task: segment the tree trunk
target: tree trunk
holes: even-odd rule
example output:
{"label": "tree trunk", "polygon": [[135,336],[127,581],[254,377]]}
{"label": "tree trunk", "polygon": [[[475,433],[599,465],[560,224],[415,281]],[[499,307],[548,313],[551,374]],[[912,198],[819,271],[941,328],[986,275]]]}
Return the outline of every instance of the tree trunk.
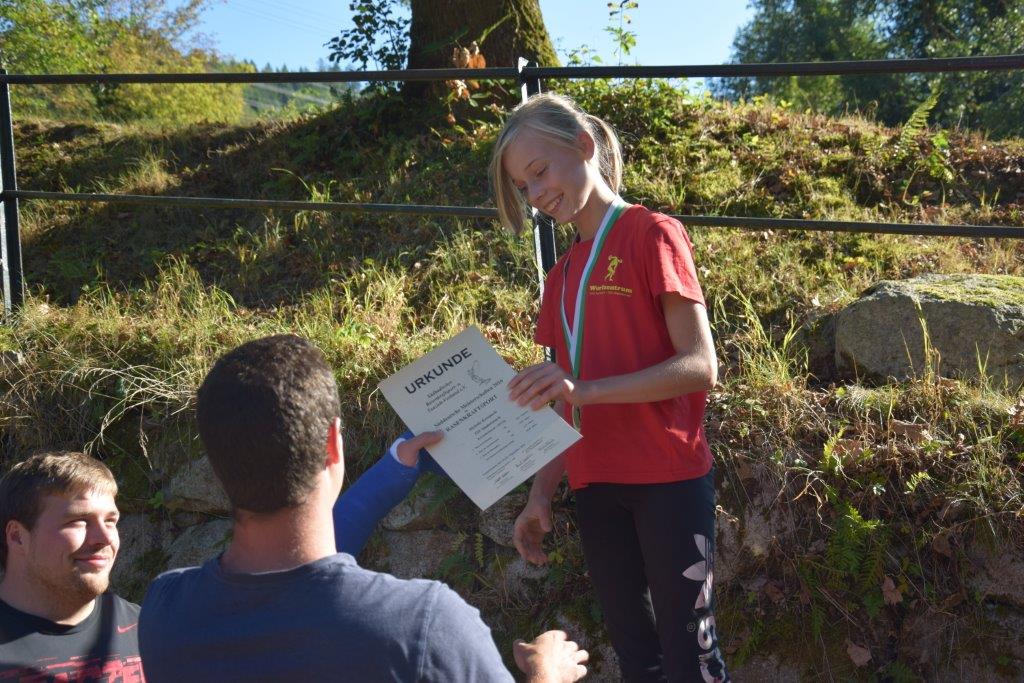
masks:
{"label": "tree trunk", "polygon": [[[558,66],[558,60],[542,18],[538,0],[411,0],[412,12],[408,69],[453,67],[452,52],[455,47],[468,47],[473,40],[478,43],[488,67],[515,67],[519,57],[524,57],[544,66]],[[431,91],[430,84],[411,82],[403,89],[408,95],[420,97]]]}

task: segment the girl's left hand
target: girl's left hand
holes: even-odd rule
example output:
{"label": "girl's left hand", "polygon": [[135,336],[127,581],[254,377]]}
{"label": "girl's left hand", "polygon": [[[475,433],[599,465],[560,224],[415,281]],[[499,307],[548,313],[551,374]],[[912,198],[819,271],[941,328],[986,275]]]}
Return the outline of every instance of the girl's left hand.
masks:
{"label": "girl's left hand", "polygon": [[585,383],[574,378],[554,363],[546,362],[526,368],[514,377],[508,384],[511,399],[521,406],[529,405],[534,410],[538,410],[551,401],[560,399],[572,405],[582,405]]}

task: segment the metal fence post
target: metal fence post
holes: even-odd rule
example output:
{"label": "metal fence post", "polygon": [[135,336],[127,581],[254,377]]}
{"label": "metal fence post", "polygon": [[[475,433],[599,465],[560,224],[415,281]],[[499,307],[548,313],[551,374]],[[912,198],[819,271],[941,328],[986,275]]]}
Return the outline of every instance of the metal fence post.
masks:
{"label": "metal fence post", "polygon": [[[556,260],[556,253],[554,233],[554,222],[552,218],[532,208],[536,262],[538,271],[539,297],[543,298],[544,284],[547,273],[554,267]],[[523,103],[531,96],[541,93],[540,79],[536,77],[526,77],[523,72],[524,67],[536,67],[537,64],[520,57],[517,64],[522,99]],[[554,362],[554,349],[547,348],[544,353],[547,360]]]}
{"label": "metal fence post", "polygon": [[[5,317],[20,309],[24,302],[24,291],[20,234],[18,199],[12,195],[17,190],[13,126],[8,82],[4,80],[0,85],[0,203],[2,207],[0,214],[0,263]],[[0,75],[7,76],[7,69],[0,69]]]}

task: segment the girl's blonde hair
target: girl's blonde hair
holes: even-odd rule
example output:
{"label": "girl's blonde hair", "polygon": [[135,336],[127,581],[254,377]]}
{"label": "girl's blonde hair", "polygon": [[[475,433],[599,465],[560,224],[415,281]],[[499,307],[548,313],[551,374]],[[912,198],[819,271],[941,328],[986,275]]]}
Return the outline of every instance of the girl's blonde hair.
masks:
{"label": "girl's blonde hair", "polygon": [[551,93],[534,95],[511,112],[497,138],[490,165],[489,172],[501,224],[519,234],[527,215],[528,203],[503,167],[502,158],[505,151],[523,129],[527,128],[549,139],[552,143],[576,149],[580,132],[587,132],[595,141],[595,152],[601,175],[610,188],[618,194],[621,190],[623,161],[620,142],[613,128],[600,118],[585,113],[568,97]]}

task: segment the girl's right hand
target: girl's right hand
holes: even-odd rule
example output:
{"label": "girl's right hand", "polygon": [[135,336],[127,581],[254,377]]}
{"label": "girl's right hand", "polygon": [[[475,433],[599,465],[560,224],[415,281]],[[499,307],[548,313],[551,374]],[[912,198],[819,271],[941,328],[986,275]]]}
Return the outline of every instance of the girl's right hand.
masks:
{"label": "girl's right hand", "polygon": [[547,564],[548,558],[541,548],[544,536],[552,530],[552,517],[550,501],[545,501],[531,497],[524,508],[515,521],[513,539],[515,547],[523,559],[537,565]]}
{"label": "girl's right hand", "polygon": [[551,401],[560,400],[573,405],[583,405],[582,390],[584,384],[565,371],[559,365],[549,362],[545,362],[525,368],[508,382],[509,398],[520,406],[530,405],[533,410],[539,410]]}

